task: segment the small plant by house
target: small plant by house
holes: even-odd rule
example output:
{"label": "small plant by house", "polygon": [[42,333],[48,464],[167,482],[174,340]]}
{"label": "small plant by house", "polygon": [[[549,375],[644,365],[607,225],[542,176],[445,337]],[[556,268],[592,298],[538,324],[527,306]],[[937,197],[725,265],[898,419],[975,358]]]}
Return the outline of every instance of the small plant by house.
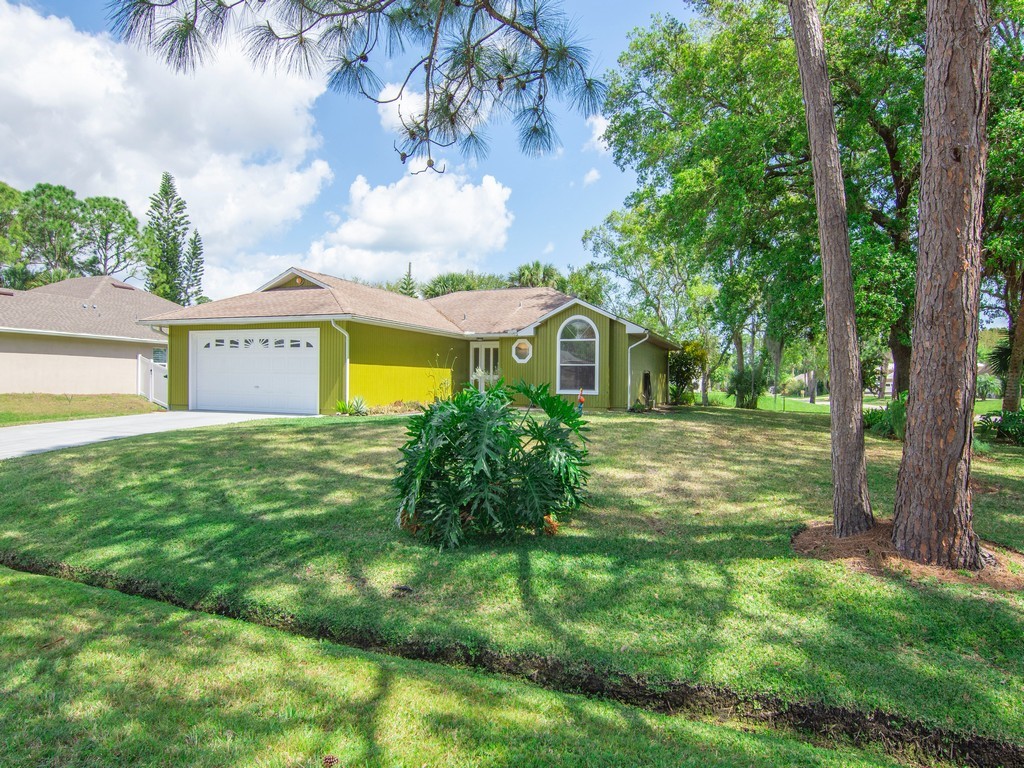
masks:
{"label": "small plant by house", "polygon": [[358,396],[349,402],[342,400],[337,401],[336,407],[338,415],[359,416],[365,416],[369,415],[369,409],[366,404],[364,398]]}
{"label": "small plant by house", "polygon": [[[395,485],[398,497],[398,526],[443,548],[456,548],[468,539],[491,536],[507,537],[522,529],[553,534],[557,529],[557,515],[580,507],[588,477],[585,438],[586,423],[570,401],[551,394],[547,385],[532,386],[522,383],[511,388],[500,382],[484,392],[469,386],[447,400],[438,400],[410,420]],[[512,406],[515,393],[526,399],[529,405],[525,412]]]}

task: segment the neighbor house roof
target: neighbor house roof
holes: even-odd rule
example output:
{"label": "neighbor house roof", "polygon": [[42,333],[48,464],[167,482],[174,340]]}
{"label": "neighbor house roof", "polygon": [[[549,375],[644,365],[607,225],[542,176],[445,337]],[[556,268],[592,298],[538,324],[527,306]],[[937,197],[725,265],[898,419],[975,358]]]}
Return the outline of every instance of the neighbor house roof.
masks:
{"label": "neighbor house roof", "polygon": [[74,278],[24,291],[0,289],[0,332],[12,332],[67,336],[106,338],[120,340],[166,343],[166,336],[137,323],[141,319],[178,306],[173,303],[124,282],[106,276]]}
{"label": "neighbor house roof", "polygon": [[[516,288],[458,292],[427,300],[409,297],[394,292],[315,272],[292,268],[252,293],[185,308],[146,318],[144,322],[153,325],[235,322],[356,319],[459,336],[500,335],[523,332],[532,333],[532,327],[568,305],[579,304],[613,318],[611,313],[551,288]],[[644,328],[623,320],[629,333],[646,333]],[[673,344],[651,334],[652,339],[674,348]]]}

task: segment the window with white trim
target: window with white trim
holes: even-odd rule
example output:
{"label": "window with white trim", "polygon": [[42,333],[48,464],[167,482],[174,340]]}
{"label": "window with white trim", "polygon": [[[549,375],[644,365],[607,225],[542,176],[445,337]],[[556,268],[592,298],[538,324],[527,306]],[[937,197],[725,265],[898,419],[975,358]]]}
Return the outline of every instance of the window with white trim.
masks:
{"label": "window with white trim", "polygon": [[558,393],[563,394],[577,394],[581,388],[585,394],[597,395],[598,391],[598,333],[595,324],[585,316],[574,316],[564,322],[558,331]]}
{"label": "window with white trim", "polygon": [[518,339],[514,344],[512,348],[512,358],[518,363],[527,363],[532,357],[533,349],[532,344],[528,339]]}

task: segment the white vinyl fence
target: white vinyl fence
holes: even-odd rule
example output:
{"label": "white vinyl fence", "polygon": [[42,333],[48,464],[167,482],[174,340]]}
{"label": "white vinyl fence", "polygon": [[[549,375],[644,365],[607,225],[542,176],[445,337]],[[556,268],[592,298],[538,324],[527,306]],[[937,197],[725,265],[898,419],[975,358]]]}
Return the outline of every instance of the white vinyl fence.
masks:
{"label": "white vinyl fence", "polygon": [[165,408],[168,407],[168,385],[167,364],[157,363],[139,354],[138,359],[138,394],[145,396],[149,400]]}

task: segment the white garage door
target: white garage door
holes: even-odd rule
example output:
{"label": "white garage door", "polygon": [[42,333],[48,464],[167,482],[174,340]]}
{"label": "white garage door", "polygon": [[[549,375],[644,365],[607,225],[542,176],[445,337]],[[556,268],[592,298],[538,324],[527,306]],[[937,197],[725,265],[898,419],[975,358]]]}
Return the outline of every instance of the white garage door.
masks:
{"label": "white garage door", "polygon": [[238,332],[191,332],[192,408],[198,410],[218,410],[278,413],[315,414],[319,412],[319,329],[267,329]]}

